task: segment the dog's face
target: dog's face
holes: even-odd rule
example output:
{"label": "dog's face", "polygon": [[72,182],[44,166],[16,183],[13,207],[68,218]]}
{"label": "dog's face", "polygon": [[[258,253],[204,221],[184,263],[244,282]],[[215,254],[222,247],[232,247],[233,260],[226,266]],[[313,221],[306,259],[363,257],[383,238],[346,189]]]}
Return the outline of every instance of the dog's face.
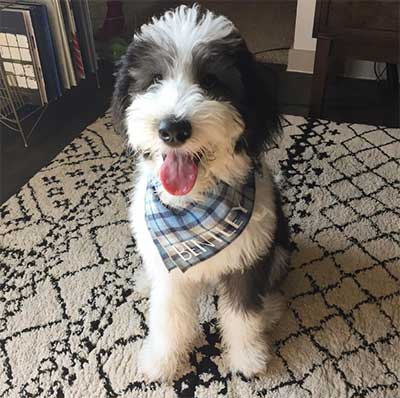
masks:
{"label": "dog's face", "polygon": [[143,156],[155,177],[159,178],[162,184],[164,200],[169,201],[175,197],[194,198],[210,189],[220,180],[232,184],[243,181],[274,133],[278,130],[279,121],[275,105],[258,72],[256,63],[243,40],[231,22],[224,17],[215,15],[208,11],[202,13],[197,6],[190,8],[182,6],[143,26],[130,45],[118,71],[112,106],[114,125],[119,132],[127,135],[129,145]]}

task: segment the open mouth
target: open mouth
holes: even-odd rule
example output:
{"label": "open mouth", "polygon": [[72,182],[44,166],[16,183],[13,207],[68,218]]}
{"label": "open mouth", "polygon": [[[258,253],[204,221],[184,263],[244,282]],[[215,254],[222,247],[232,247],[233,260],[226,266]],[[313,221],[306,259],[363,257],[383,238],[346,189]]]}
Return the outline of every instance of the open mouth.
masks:
{"label": "open mouth", "polygon": [[198,167],[200,159],[200,155],[189,154],[178,151],[170,151],[167,153],[163,154],[163,163],[160,170],[160,180],[166,191],[172,195],[179,196],[188,194],[193,188],[196,182],[198,174]]}

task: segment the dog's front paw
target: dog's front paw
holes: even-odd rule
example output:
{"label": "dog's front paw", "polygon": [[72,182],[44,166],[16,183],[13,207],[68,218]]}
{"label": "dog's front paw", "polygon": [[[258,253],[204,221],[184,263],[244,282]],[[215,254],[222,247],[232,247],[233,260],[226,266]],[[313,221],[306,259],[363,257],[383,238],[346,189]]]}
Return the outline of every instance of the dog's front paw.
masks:
{"label": "dog's front paw", "polygon": [[158,350],[150,341],[145,341],[138,358],[138,371],[147,381],[171,381],[176,374],[179,361],[178,357],[170,352],[162,352],[162,350]]}
{"label": "dog's front paw", "polygon": [[239,372],[248,378],[265,373],[266,365],[270,358],[270,352],[268,346],[261,346],[259,347],[254,347],[244,348],[238,349],[238,347],[230,349],[227,354],[228,365],[232,373],[237,373]]}

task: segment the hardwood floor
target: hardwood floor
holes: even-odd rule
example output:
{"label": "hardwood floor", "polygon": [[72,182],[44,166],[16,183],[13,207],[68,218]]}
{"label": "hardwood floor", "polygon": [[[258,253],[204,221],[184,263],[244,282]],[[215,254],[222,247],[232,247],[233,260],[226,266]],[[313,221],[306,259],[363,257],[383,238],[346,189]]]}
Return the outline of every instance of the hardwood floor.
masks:
{"label": "hardwood floor", "polygon": [[[14,194],[38,171],[47,164],[88,125],[94,121],[107,110],[112,92],[113,80],[111,65],[103,65],[100,74],[101,89],[97,88],[94,79],[84,82],[78,87],[69,92],[57,102],[50,106],[37,129],[31,138],[29,148],[24,148],[21,138],[16,134],[2,129],[0,135],[0,204]],[[323,119],[395,127],[399,127],[399,99],[386,83],[373,81],[339,78],[331,80],[328,85],[324,114]],[[285,65],[265,65],[260,65],[266,76],[270,76],[278,82],[276,88],[282,113],[304,116],[308,115],[311,84],[311,75],[285,72]]]}
{"label": "hardwood floor", "polygon": [[112,87],[112,70],[109,66],[102,69],[100,76],[101,87],[98,89],[94,77],[82,82],[79,86],[67,92],[56,102],[50,105],[36,129],[29,140],[29,147],[25,148],[19,134],[5,129],[0,130],[0,204],[16,193],[38,171],[47,164],[67,145],[83,131],[85,127],[93,122],[106,111],[109,106]]}
{"label": "hardwood floor", "polygon": [[[399,127],[399,99],[397,93],[385,80],[381,81],[356,79],[337,77],[331,77],[328,81],[324,110],[322,118],[333,121],[377,125],[384,125],[390,127]],[[267,65],[266,68],[274,72],[278,80],[277,92],[282,113],[304,116],[308,116],[311,90],[312,75],[300,73],[286,72],[284,65]]]}

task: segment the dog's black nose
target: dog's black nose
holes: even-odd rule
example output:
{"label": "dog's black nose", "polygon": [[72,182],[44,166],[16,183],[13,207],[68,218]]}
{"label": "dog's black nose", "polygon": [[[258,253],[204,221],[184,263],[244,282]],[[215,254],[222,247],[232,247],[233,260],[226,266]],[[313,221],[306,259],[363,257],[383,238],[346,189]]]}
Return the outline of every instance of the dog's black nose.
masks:
{"label": "dog's black nose", "polygon": [[167,145],[175,146],[183,144],[186,140],[190,138],[192,131],[190,122],[186,120],[178,120],[169,118],[161,121],[159,127],[159,136]]}

